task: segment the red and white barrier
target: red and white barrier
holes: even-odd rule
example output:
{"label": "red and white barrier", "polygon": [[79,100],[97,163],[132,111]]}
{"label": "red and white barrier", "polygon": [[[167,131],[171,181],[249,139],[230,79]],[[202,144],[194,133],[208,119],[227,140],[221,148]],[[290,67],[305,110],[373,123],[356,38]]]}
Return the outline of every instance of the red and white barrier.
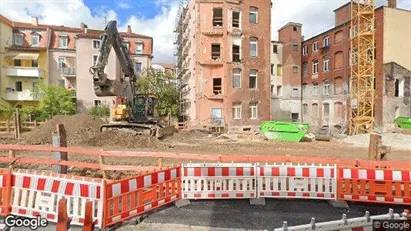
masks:
{"label": "red and white barrier", "polygon": [[280,165],[276,164],[270,165],[267,164],[258,166],[258,175],[257,177],[259,197],[288,198],[320,199],[337,199],[336,192],[336,165],[325,166],[317,165],[286,165],[282,164]]}
{"label": "red and white barrier", "polygon": [[411,171],[405,171],[386,169],[376,169],[354,168],[339,168],[339,178],[338,182],[339,186],[339,199],[342,200],[378,203],[388,203],[407,204],[411,204]]}
{"label": "red and white barrier", "polygon": [[189,199],[223,199],[256,198],[256,164],[247,164],[234,163],[230,164],[224,163],[213,164],[205,163],[203,164],[184,164],[182,167],[182,198]]}
{"label": "red and white barrier", "polygon": [[96,227],[102,228],[103,206],[103,202],[102,198],[103,188],[101,179],[97,179],[67,175],[61,175],[50,173],[33,173],[20,171],[13,173],[13,178],[11,206],[11,214],[28,217],[33,217],[40,216],[46,218],[50,221],[57,222],[58,202],[63,197],[67,199],[67,208],[68,216],[72,218],[71,224],[80,225],[84,224],[84,215],[86,201],[92,201],[94,210],[93,215],[93,220],[97,220]]}

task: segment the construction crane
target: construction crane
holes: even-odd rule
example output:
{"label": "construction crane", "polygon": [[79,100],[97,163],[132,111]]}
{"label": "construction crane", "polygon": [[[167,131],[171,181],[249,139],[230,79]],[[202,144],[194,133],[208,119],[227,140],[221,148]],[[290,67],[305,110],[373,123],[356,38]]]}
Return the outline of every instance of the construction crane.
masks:
{"label": "construction crane", "polygon": [[349,134],[351,135],[367,133],[374,129],[374,122],[375,76],[374,50],[375,46],[375,14],[374,10],[375,6],[375,0],[351,0],[351,41],[350,45],[351,51],[350,99],[349,116]]}
{"label": "construction crane", "polygon": [[[104,124],[100,127],[100,131],[111,130],[117,130],[135,133],[142,135],[150,135],[159,138],[174,133],[174,127],[159,123],[159,117],[156,109],[157,99],[153,96],[141,94],[137,94],[137,76],[134,70],[132,60],[128,52],[122,44],[122,40],[117,30],[116,21],[109,21],[106,26],[104,32],[101,36],[101,46],[99,52],[97,63],[90,68],[90,72],[93,76],[94,91],[97,97],[114,96],[120,99],[120,103],[113,110],[110,124]],[[120,76],[116,76],[115,80],[108,78],[104,70],[107,64],[111,48],[113,48],[119,61],[122,71],[124,75]]]}

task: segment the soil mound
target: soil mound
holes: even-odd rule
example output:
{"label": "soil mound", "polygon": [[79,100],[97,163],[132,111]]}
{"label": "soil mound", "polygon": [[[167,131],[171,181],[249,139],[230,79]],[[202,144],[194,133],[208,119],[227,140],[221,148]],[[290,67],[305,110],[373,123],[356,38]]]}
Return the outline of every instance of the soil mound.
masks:
{"label": "soil mound", "polygon": [[153,148],[161,146],[161,141],[154,137],[150,136],[138,135],[130,133],[124,132],[111,131],[107,131],[98,134],[78,144],[82,146],[104,147],[108,147],[110,146],[115,147],[138,148]]}
{"label": "soil mound", "polygon": [[99,128],[104,122],[97,117],[89,115],[83,114],[75,114],[77,115],[63,116],[56,116],[31,132],[23,134],[22,139],[24,144],[31,144],[35,145],[44,144],[52,144],[52,133],[56,131],[56,125],[60,124],[64,124],[66,130],[67,138],[68,145],[76,145],[83,142],[89,139],[99,133]]}

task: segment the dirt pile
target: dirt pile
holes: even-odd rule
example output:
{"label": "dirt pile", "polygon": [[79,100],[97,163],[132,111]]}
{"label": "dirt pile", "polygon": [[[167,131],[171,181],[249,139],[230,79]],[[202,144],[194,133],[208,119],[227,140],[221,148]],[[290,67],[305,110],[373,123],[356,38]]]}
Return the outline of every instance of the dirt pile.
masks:
{"label": "dirt pile", "polygon": [[125,132],[107,131],[108,132],[103,132],[96,135],[87,139],[86,139],[78,144],[82,146],[105,147],[115,147],[136,148],[154,148],[162,146],[161,141],[154,137],[150,136],[137,135],[130,133]]}
{"label": "dirt pile", "polygon": [[35,145],[42,144],[51,144],[52,140],[52,133],[56,131],[56,125],[60,124],[64,124],[66,130],[67,138],[68,145],[76,145],[83,142],[95,136],[99,133],[99,129],[100,125],[104,123],[102,120],[97,117],[83,114],[76,114],[78,115],[66,116],[56,116],[31,132],[23,134],[22,139],[22,143]]}

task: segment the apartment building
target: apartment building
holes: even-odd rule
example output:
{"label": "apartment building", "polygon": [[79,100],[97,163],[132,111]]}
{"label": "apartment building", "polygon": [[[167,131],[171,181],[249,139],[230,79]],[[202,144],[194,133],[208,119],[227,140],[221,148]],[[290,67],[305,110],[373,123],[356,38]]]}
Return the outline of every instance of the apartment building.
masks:
{"label": "apartment building", "polygon": [[[101,44],[100,35],[104,32],[97,30],[88,29],[85,25],[83,32],[76,35],[76,54],[77,80],[76,84],[77,104],[79,111],[86,111],[93,106],[105,105],[109,106],[113,104],[114,97],[98,97],[94,94],[93,87],[92,76],[89,71],[90,67],[95,65],[98,60],[99,49]],[[128,26],[127,32],[120,32],[120,35],[123,40],[123,44],[128,50],[132,60],[133,61],[136,74],[142,73],[144,69],[150,68],[151,64],[153,49],[153,39],[150,37],[133,33],[130,26]],[[121,68],[113,47],[108,58],[108,63],[105,69],[107,75],[109,79],[114,79],[118,78],[122,75]]]}
{"label": "apartment building", "polygon": [[[283,100],[288,95],[301,101],[299,120],[310,123],[314,128],[323,125],[345,125],[348,120],[348,105],[350,96],[349,79],[352,54],[350,50],[350,38],[352,31],[350,27],[350,2],[335,10],[335,27],[316,35],[301,42],[301,27],[294,28],[295,23],[290,23],[279,30],[279,39],[284,45],[291,41],[295,48],[291,49],[283,49],[283,92],[282,102],[289,102]],[[375,9],[375,25],[376,29],[375,40],[375,88],[376,92],[374,109],[375,120],[377,128],[381,130],[389,130],[395,127],[394,119],[399,116],[411,116],[410,80],[411,62],[411,43],[407,41],[411,38],[411,12],[406,10],[396,8],[396,0],[390,0],[387,6],[382,6]],[[285,112],[282,107],[273,108],[274,115]],[[301,69],[301,75],[291,77],[287,76],[297,70]],[[295,50],[300,41],[300,58],[296,54]],[[295,100],[295,106],[290,113],[298,113],[298,106]],[[281,36],[281,33],[296,33],[293,39],[289,34]],[[285,80],[290,81],[292,87],[286,87]],[[291,64],[293,71],[288,71]],[[282,116],[274,116],[275,120]]]}
{"label": "apartment building", "polygon": [[181,80],[181,104],[180,111],[184,119],[188,121],[190,126],[227,126],[228,130],[247,130],[257,128],[262,122],[270,119],[270,38],[271,0],[251,1],[229,0],[212,1],[202,0],[198,1],[192,0],[187,5],[182,7],[179,16],[176,21],[176,49],[178,76]]}
{"label": "apartment building", "polygon": [[48,37],[49,32],[48,28],[38,24],[37,18],[33,18],[32,23],[25,23],[13,22],[1,15],[0,14],[1,30],[1,48],[2,52],[1,69],[1,78],[0,82],[1,92],[1,98],[18,107],[29,106],[33,106],[38,102],[39,98],[37,89],[40,82],[48,82],[49,77],[48,68],[48,55],[47,50],[49,38]]}
{"label": "apartment building", "polygon": [[[88,29],[86,24],[82,23],[79,28],[40,24],[37,17],[33,17],[31,23],[18,22],[12,21],[0,14],[0,42],[0,60],[1,66],[0,70],[1,80],[0,84],[1,92],[1,98],[10,103],[21,107],[36,105],[41,97],[36,92],[40,82],[48,84],[58,84],[73,91],[73,98],[77,103],[80,111],[85,111],[94,106],[104,104],[111,105],[113,97],[105,97],[101,99],[94,95],[92,84],[92,77],[88,70],[97,60],[100,44],[100,36],[104,31]],[[133,33],[129,25],[127,32],[120,32],[120,36],[124,39],[124,44],[130,52],[137,73],[141,73],[146,68],[151,66],[153,47],[153,38]],[[109,57],[109,62],[106,69],[109,78],[113,79],[121,75],[121,69],[113,49]]]}
{"label": "apartment building", "polygon": [[291,114],[287,113],[285,109],[286,105],[282,103],[283,77],[282,70],[283,72],[282,62],[283,64],[283,55],[282,57],[283,49],[283,44],[278,41],[271,41],[271,50],[270,48],[271,56],[271,65],[270,69],[271,77],[271,120],[288,120],[291,118]]}

